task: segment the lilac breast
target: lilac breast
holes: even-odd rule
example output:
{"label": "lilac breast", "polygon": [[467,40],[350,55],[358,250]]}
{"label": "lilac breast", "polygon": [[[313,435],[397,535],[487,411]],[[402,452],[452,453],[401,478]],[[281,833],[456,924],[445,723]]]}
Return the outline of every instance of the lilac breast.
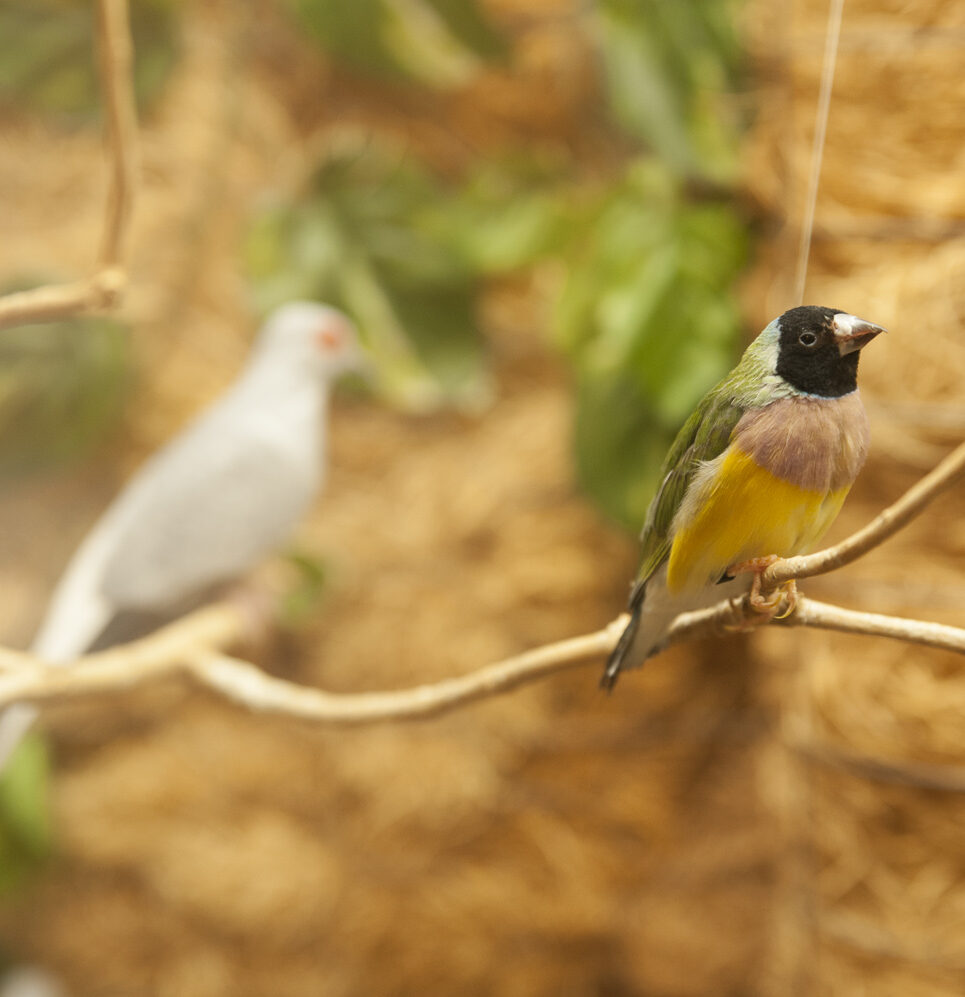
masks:
{"label": "lilac breast", "polygon": [[805,489],[825,493],[848,487],[852,484],[865,461],[869,440],[868,420],[858,391],[836,398],[797,397],[783,399],[745,413],[735,429],[733,441],[738,448],[752,457],[756,463],[778,477]]}

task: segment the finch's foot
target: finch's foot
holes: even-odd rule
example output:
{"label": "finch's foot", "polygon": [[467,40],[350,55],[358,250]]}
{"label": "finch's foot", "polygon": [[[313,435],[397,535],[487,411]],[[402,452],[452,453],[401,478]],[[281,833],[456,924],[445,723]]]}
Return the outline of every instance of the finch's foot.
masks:
{"label": "finch's foot", "polygon": [[744,631],[748,631],[759,625],[778,619],[784,619],[795,611],[797,600],[796,580],[791,579],[766,594],[761,592],[761,579],[765,570],[781,559],[776,555],[768,555],[736,564],[728,568],[727,575],[732,576],[751,571],[754,575],[748,599],[748,603],[755,615],[746,616],[735,628]]}

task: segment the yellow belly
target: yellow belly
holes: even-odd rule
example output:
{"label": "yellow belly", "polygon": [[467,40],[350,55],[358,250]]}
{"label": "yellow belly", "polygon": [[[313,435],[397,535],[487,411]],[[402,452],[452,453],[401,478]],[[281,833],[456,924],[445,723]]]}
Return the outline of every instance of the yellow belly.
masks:
{"label": "yellow belly", "polygon": [[728,451],[715,475],[704,484],[692,515],[677,526],[669,557],[667,587],[672,594],[699,589],[718,580],[730,565],[753,558],[774,554],[785,557],[805,552],[818,542],[838,514],[850,486],[831,492],[808,491],[773,475],[741,451],[734,448]]}

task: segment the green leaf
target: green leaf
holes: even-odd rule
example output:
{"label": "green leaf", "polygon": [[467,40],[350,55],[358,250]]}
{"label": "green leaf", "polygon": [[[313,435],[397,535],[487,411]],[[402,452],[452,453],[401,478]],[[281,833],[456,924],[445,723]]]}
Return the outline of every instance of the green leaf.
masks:
{"label": "green leaf", "polygon": [[296,570],[299,580],[287,588],[279,610],[280,621],[286,626],[296,628],[310,618],[316,612],[328,586],[329,571],[325,560],[313,554],[300,551],[290,551],[286,558]]}
{"label": "green leaf", "polygon": [[31,732],[20,742],[0,775],[0,893],[6,893],[20,885],[50,853],[52,840],[48,795],[49,766],[45,744],[38,734]]}
{"label": "green leaf", "polygon": [[[665,280],[657,275],[669,265],[676,250],[673,244],[674,224],[670,209],[679,196],[675,184],[664,169],[652,163],[631,165],[622,181],[603,193],[581,219],[581,228],[570,253],[568,276],[554,315],[555,338],[566,351],[577,357],[590,345],[594,350],[596,363],[612,364],[625,361],[627,332],[622,327],[633,296],[654,294],[654,283]],[[637,329],[632,325],[627,335],[636,340]]]}
{"label": "green leaf", "polygon": [[680,173],[688,174],[696,171],[697,165],[687,129],[683,89],[667,70],[654,37],[633,19],[621,16],[621,12],[603,7],[601,11],[601,37],[605,54],[604,66],[608,93],[616,121],[628,133],[647,142]]}
{"label": "green leaf", "polygon": [[598,10],[597,34],[609,103],[616,123],[659,155],[678,175],[707,177],[719,182],[731,179],[736,168],[736,126],[728,99],[738,74],[740,52],[731,14],[732,0],[704,0],[700,3],[669,3],[664,0],[601,0]]}
{"label": "green leaf", "polygon": [[579,212],[577,192],[561,184],[559,171],[551,170],[534,174],[515,163],[483,165],[451,198],[437,204],[427,221],[445,240],[458,246],[460,254],[475,271],[487,274],[503,274],[520,269],[561,251],[569,239]]}
{"label": "green leaf", "polygon": [[626,372],[614,371],[604,373],[582,371],[578,377],[574,430],[575,457],[578,477],[584,489],[611,518],[630,529],[639,529],[651,498],[659,484],[657,477],[664,457],[673,437],[672,431],[661,425],[648,398],[641,390],[638,381]]}
{"label": "green leaf", "polygon": [[423,84],[440,89],[451,89],[467,83],[480,68],[480,60],[448,31],[445,23],[425,0],[383,0],[384,21],[383,34],[387,47],[395,59],[397,65],[405,74]]}
{"label": "green leaf", "polygon": [[732,287],[745,258],[747,241],[743,226],[730,207],[720,203],[691,205],[681,189],[651,164],[637,163],[629,168],[622,183],[602,195],[595,211],[586,215],[584,237],[575,239],[569,270],[554,313],[554,333],[579,373],[576,425],[578,472],[586,491],[620,522],[639,524],[654,489],[661,459],[677,430],[702,397],[735,363],[740,320]]}
{"label": "green leaf", "polygon": [[391,148],[366,140],[363,145],[344,143],[321,162],[303,197],[296,202],[268,206],[251,226],[245,252],[259,304],[266,309],[294,296],[325,300],[346,310],[355,320],[376,362],[382,394],[405,407],[424,411],[447,403],[473,410],[487,403],[492,394],[481,337],[473,314],[478,270],[462,246],[462,229],[448,220],[452,196],[432,175]]}
{"label": "green leaf", "polygon": [[486,357],[479,336],[467,336],[464,331],[476,328],[472,292],[461,286],[421,290],[409,288],[405,291],[388,286],[389,295],[393,294],[396,313],[401,324],[408,332],[417,354],[436,381],[450,397],[459,398],[465,408],[480,409],[491,401],[490,379],[482,374]]}
{"label": "green leaf", "polygon": [[508,46],[505,38],[495,29],[478,4],[472,0],[425,0],[426,4],[432,8],[450,31],[454,38],[481,58],[489,60],[504,60],[508,55]]}
{"label": "green leaf", "polygon": [[481,60],[503,59],[506,53],[505,43],[485,16],[476,0],[351,0],[288,0],[292,13],[313,39],[330,54],[367,74],[384,79],[408,78],[435,88],[448,89],[465,84],[480,68]]}
{"label": "green leaf", "polygon": [[330,54],[369,74],[376,76],[391,77],[403,75],[385,41],[381,28],[383,13],[383,0],[355,0],[345,3],[334,0],[289,0],[293,15],[313,39]]}

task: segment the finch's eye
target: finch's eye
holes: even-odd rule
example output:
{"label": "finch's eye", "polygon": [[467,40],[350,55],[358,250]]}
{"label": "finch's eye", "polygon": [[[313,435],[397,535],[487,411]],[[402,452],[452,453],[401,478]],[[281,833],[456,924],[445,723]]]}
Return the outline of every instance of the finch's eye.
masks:
{"label": "finch's eye", "polygon": [[806,331],[800,334],[799,339],[800,344],[806,347],[810,347],[816,344],[818,338],[815,333]]}

